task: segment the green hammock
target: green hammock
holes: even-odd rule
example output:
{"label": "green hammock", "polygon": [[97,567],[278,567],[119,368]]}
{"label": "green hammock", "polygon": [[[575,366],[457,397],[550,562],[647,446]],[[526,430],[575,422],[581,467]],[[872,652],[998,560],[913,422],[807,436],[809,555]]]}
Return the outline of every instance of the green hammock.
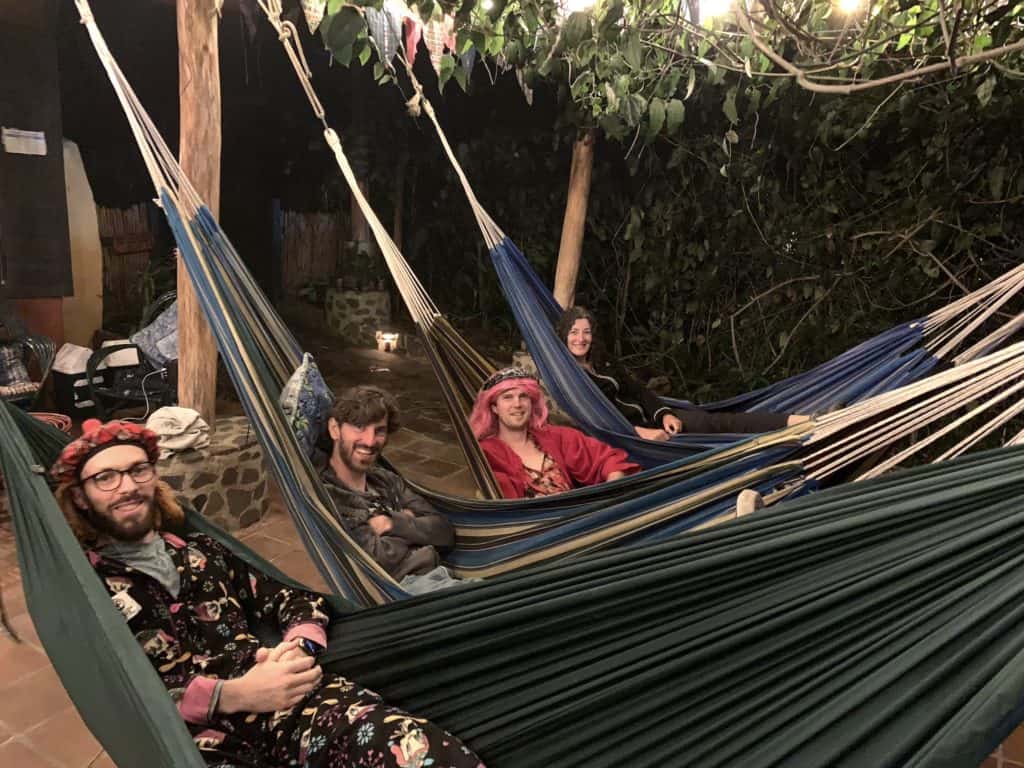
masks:
{"label": "green hammock", "polygon": [[[1024,449],[1003,449],[826,492],[665,544],[578,559],[457,590],[343,615],[333,623],[325,664],[464,737],[491,766],[801,766],[976,766],[1024,718],[1024,579]],[[52,460],[62,438],[7,407],[0,409],[0,467],[7,481],[27,602],[42,642],[87,725],[120,766],[202,766],[202,762],[165,690],[69,531],[38,469]],[[240,544],[206,525],[218,538],[259,567],[276,572]]]}

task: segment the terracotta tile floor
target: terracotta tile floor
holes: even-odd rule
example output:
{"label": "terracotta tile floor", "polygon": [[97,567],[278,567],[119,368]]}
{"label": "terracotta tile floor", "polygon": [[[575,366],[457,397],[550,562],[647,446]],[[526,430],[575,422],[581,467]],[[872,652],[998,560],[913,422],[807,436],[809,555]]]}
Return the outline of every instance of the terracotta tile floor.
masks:
{"label": "terracotta tile floor", "polygon": [[[60,683],[42,649],[27,612],[15,561],[9,521],[0,518],[0,585],[11,624],[22,640],[21,644],[0,635],[0,768],[117,768],[84,726]],[[463,462],[448,444],[405,428],[394,436],[388,452],[408,477],[437,489],[470,496],[474,487]],[[238,537],[289,575],[315,589],[325,589],[325,584],[301,545],[289,516],[277,509],[265,519],[241,532]],[[1014,732],[980,768],[1024,768],[1024,726]],[[142,766],[120,766],[120,768],[146,768]]]}

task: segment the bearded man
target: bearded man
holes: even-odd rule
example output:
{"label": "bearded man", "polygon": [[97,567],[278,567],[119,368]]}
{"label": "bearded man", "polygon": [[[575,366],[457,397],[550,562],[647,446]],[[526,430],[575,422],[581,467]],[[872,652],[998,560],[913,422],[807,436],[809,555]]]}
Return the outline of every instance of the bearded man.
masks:
{"label": "bearded man", "polygon": [[328,431],[333,443],[331,455],[320,473],[347,533],[390,575],[410,591],[421,592],[450,586],[457,582],[440,564],[442,556],[454,547],[454,530],[450,522],[428,502],[410,488],[402,477],[381,467],[377,463],[390,435],[400,427],[397,401],[387,392],[374,386],[357,386],[344,391],[337,400],[328,421]]}
{"label": "bearded man", "polygon": [[[324,647],[328,617],[322,597],[280,583],[247,564],[209,536],[195,533],[179,536],[170,531],[182,524],[185,516],[171,489],[159,479],[155,465],[159,455],[157,434],[133,423],[85,421],[82,437],[67,446],[50,472],[58,483],[56,494],[65,516],[112,599],[168,689],[208,765],[224,768],[245,765],[339,768],[353,765],[478,768],[482,763],[468,748],[433,724],[386,705],[378,695],[338,675],[321,671],[316,658]],[[262,647],[256,636],[258,627],[278,632],[283,641],[272,647]]]}

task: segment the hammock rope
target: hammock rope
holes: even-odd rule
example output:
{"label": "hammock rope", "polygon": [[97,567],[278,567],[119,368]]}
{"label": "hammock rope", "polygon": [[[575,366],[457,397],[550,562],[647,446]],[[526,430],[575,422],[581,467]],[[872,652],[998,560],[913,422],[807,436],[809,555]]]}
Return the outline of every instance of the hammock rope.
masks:
{"label": "hammock rope", "polygon": [[[823,418],[820,431],[817,427],[805,442],[810,447],[858,424],[862,427],[837,444],[829,443],[809,456],[806,466],[820,470],[807,476],[815,480],[827,477],[889,446],[971,401],[1010,373],[1005,367],[977,381],[970,378],[997,361],[993,358],[954,374],[927,377],[920,386],[907,385],[886,398],[883,394],[902,379],[899,374],[914,366],[923,372],[931,369],[918,354],[888,367],[884,377],[874,383],[873,391],[863,391],[861,404]],[[922,321],[908,324],[907,328],[924,327],[925,345],[945,343],[943,355],[969,337],[982,323],[992,317],[1024,284],[1024,264],[931,314]],[[426,113],[458,177],[489,248],[500,248],[507,239],[479,202],[453,150],[431,104],[405,55],[398,53],[415,91],[408,104],[411,113]],[[418,294],[426,292],[366,201],[335,133],[332,139],[330,143],[343,174],[378,237],[381,248],[391,254],[387,264],[400,284],[415,284]],[[1003,392],[886,461],[882,467],[862,473],[861,477],[873,476],[894,467],[1018,391],[1018,387]],[[1012,405],[944,454],[953,457],[994,431],[1016,414],[1020,405]],[[974,353],[992,346],[994,338],[1002,343],[1021,320],[1014,317],[959,358],[961,368],[974,358]],[[301,47],[299,40],[281,29],[279,0],[260,3],[286,48]],[[876,416],[917,399],[925,392],[938,392],[919,406],[896,413],[876,425],[870,423]],[[295,54],[288,54],[305,93],[315,94],[308,68],[298,67]],[[946,328],[946,334],[929,341],[926,334]],[[441,317],[439,310],[431,303],[435,317]]]}
{"label": "hammock rope", "polygon": [[[565,349],[563,340],[553,338],[553,329],[533,319],[544,308],[552,326],[562,310],[526,262],[482,206],[450,144],[433,107],[405,54],[397,54],[414,89],[411,114],[426,114],[461,185],[497,269],[499,280],[530,350],[541,369],[544,379],[557,402],[587,431],[631,452],[635,458],[661,460],[672,453],[673,443],[685,450],[693,449],[682,439],[659,445],[641,440],[586,376],[575,370],[576,364]],[[937,361],[947,360],[1024,289],[1024,262],[976,290],[905,326],[912,341],[900,343],[880,358],[877,372],[864,378],[864,383],[833,390],[830,399],[823,399],[819,384],[811,384],[816,373],[828,373],[844,356],[799,376],[757,392],[704,406],[714,411],[740,406],[794,412],[810,412],[859,399],[865,399],[926,374]],[[1010,318],[950,359],[956,367],[978,358],[1005,344],[1024,324],[1024,312]],[[526,296],[515,295],[508,286],[518,280],[530,286]],[[927,357],[910,354],[911,345],[918,343]],[[771,393],[777,389],[788,389],[798,394],[782,397]],[[666,398],[668,405],[685,406],[685,402]],[[851,351],[853,357],[871,341]],[[920,329],[920,341],[912,333]]]}
{"label": "hammock rope", "polygon": [[[87,25],[118,93],[150,169],[159,175],[153,181],[226,364],[305,544],[333,591],[363,604],[386,603],[406,595],[346,534],[313,467],[300,449],[274,397],[299,361],[300,349],[256,285],[236,253],[185,178],[109,54],[95,25]],[[802,488],[799,466],[793,462],[801,442],[813,437],[814,425],[801,425],[672,463],[663,469],[596,487],[580,489],[556,498],[513,502],[460,500],[434,493],[427,497],[459,527],[459,546],[450,561],[463,575],[492,576],[530,565],[623,544],[655,541],[733,515],[735,491],[752,486],[774,500],[783,487],[798,493]],[[339,140],[334,142],[335,155],[345,161]],[[364,197],[368,222],[376,218]],[[405,263],[392,243],[394,261]],[[417,285],[410,271],[410,290]],[[347,180],[354,182],[350,167]]]}

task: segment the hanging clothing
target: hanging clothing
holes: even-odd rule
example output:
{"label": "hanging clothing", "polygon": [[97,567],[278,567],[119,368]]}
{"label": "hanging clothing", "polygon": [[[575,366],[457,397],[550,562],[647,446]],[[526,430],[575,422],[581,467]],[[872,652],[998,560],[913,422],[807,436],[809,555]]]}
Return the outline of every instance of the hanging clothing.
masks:
{"label": "hanging clothing", "polygon": [[[550,457],[574,488],[598,484],[605,481],[611,473],[620,471],[629,474],[639,471],[639,466],[630,461],[626,453],[569,427],[547,425],[530,432],[530,436],[541,451]],[[522,460],[506,443],[496,436],[490,436],[479,442],[499,484],[504,498],[523,498],[528,496],[529,481]]]}
{"label": "hanging clothing", "polygon": [[[395,579],[401,581],[405,576],[425,574],[440,565],[443,555],[454,547],[454,529],[450,522],[428,502],[409,488],[401,476],[380,467],[371,467],[366,476],[367,492],[359,492],[348,487],[337,477],[328,462],[322,469],[320,476],[325,488],[331,496],[346,532]],[[384,515],[391,519],[392,528],[387,534],[379,535],[369,523],[371,516]]]}
{"label": "hanging clothing", "polygon": [[176,599],[160,581],[137,568],[94,550],[86,555],[172,696],[204,759],[211,766],[264,765],[301,765],[313,768],[342,768],[359,765],[477,768],[482,763],[468,748],[433,724],[386,705],[377,694],[335,674],[325,674],[317,688],[292,709],[277,712],[224,714],[216,710],[217,681],[238,678],[251,668],[260,643],[255,634],[259,626],[283,632],[285,640],[301,636],[325,645],[328,617],[321,597],[282,585],[248,565],[210,537],[192,533],[185,539],[166,533],[154,541],[176,565],[181,589]]}
{"label": "hanging clothing", "polygon": [[734,412],[712,413],[694,407],[674,409],[667,405],[654,393],[622,367],[610,363],[598,367],[597,371],[583,368],[601,391],[633,425],[661,429],[663,428],[662,420],[666,414],[673,414],[682,421],[684,433],[756,433],[773,431],[786,426],[788,415],[769,412]]}

